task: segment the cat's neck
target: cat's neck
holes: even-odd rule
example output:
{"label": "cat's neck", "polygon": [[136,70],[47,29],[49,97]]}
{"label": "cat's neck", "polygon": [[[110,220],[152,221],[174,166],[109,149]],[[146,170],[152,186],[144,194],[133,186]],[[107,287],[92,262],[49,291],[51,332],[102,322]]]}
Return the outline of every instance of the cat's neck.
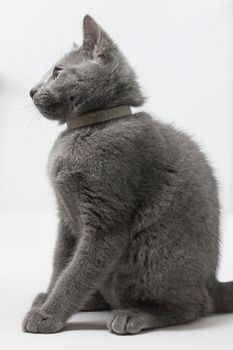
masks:
{"label": "cat's neck", "polygon": [[77,128],[81,128],[85,126],[91,126],[89,125],[100,123],[119,118],[126,117],[132,114],[132,112],[130,106],[117,106],[119,107],[114,107],[107,109],[98,110],[83,114],[77,117],[67,118],[66,122],[68,130],[76,129]]}

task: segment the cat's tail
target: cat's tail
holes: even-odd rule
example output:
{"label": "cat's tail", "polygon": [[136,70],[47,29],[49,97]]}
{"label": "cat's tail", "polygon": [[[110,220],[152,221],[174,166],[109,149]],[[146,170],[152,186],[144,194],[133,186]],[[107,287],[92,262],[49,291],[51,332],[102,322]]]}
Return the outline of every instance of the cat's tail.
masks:
{"label": "cat's tail", "polygon": [[209,290],[210,293],[213,299],[214,305],[214,312],[219,313],[228,313],[233,312],[233,281],[229,282],[220,282],[216,280],[215,280],[213,284],[211,286]]}

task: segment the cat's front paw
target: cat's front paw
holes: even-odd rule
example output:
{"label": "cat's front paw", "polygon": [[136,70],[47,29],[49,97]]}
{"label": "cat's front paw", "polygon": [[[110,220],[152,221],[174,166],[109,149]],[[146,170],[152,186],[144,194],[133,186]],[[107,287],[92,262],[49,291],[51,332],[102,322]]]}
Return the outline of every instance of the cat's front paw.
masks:
{"label": "cat's front paw", "polygon": [[22,327],[24,332],[35,333],[54,333],[59,331],[63,328],[64,324],[61,320],[54,316],[46,313],[39,309],[32,309],[32,310],[28,312],[24,319]]}

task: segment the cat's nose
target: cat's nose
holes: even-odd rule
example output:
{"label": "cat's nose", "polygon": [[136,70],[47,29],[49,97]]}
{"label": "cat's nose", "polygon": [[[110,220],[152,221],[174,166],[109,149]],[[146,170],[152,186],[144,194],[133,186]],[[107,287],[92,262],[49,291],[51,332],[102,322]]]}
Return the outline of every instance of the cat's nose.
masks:
{"label": "cat's nose", "polygon": [[32,99],[33,97],[37,91],[37,89],[33,88],[30,90],[30,95]]}

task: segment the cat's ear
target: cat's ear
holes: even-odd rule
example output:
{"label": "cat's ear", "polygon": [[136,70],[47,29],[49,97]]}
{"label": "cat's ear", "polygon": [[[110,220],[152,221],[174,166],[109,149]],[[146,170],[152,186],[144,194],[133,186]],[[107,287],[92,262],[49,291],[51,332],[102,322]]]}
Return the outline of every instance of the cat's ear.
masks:
{"label": "cat's ear", "polygon": [[103,29],[99,26],[91,16],[87,15],[84,17],[83,24],[84,38],[83,43],[83,47],[91,53],[93,58],[97,57],[96,56],[100,57],[109,56],[109,55],[114,47],[115,46],[113,42]]}

